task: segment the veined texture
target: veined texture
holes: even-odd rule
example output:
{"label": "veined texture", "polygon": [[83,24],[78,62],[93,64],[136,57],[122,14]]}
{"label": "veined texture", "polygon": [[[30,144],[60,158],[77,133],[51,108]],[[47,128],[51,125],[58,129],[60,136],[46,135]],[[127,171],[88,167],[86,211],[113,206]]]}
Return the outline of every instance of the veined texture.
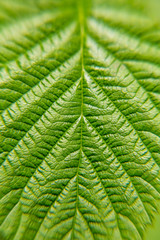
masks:
{"label": "veined texture", "polygon": [[[128,240],[142,240],[147,226],[152,223],[160,195],[160,39],[160,31],[159,20],[153,16],[153,8],[150,14],[151,1],[130,0],[59,0],[0,0],[0,7],[0,240]],[[157,6],[157,1],[153,0],[153,6]]]}

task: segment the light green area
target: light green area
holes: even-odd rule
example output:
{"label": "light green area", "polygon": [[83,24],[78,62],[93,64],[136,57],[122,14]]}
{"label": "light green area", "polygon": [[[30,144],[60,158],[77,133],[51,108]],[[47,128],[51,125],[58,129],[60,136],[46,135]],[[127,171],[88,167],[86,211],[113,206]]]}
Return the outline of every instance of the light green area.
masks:
{"label": "light green area", "polygon": [[0,0],[0,7],[0,240],[127,240],[160,240],[159,227],[160,220],[158,216],[153,227],[152,224],[160,197],[160,31],[159,18],[157,11],[159,5],[158,1],[122,0],[14,0]]}
{"label": "light green area", "polygon": [[145,240],[159,240],[160,238],[160,214],[157,214],[154,221],[154,224],[149,228],[148,229],[146,232],[145,236]]}

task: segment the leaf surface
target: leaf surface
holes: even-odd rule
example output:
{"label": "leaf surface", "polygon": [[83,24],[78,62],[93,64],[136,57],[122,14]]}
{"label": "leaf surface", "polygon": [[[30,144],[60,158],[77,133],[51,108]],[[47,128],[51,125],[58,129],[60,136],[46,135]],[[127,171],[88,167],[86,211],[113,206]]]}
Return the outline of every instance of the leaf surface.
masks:
{"label": "leaf surface", "polygon": [[9,240],[68,240],[72,239],[111,240],[142,240],[147,226],[152,223],[154,216],[158,209],[158,201],[160,197],[160,45],[160,30],[158,16],[152,17],[158,3],[154,0],[154,5],[149,1],[91,0],[65,0],[59,1],[41,0],[4,0],[0,4],[0,239]]}

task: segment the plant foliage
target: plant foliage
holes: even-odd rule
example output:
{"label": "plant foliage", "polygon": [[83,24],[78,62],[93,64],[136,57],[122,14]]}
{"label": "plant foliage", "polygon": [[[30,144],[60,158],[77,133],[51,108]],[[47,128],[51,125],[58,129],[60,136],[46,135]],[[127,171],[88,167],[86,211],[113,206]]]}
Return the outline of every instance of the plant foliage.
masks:
{"label": "plant foliage", "polygon": [[160,194],[160,32],[160,27],[156,11],[158,1],[120,0],[20,0],[0,0],[0,7],[0,239],[11,240],[95,240],[141,240],[148,224],[152,223]]}

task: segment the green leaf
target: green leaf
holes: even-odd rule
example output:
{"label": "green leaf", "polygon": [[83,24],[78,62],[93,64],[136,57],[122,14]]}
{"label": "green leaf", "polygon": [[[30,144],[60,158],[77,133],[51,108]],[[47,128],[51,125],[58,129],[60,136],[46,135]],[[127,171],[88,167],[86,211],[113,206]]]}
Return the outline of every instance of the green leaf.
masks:
{"label": "green leaf", "polygon": [[106,240],[142,240],[147,228],[151,224],[158,209],[158,201],[160,196],[160,29],[157,9],[159,2],[155,0],[142,1],[137,0],[13,0],[0,0],[0,7],[0,240],[67,240],[71,239]]}

